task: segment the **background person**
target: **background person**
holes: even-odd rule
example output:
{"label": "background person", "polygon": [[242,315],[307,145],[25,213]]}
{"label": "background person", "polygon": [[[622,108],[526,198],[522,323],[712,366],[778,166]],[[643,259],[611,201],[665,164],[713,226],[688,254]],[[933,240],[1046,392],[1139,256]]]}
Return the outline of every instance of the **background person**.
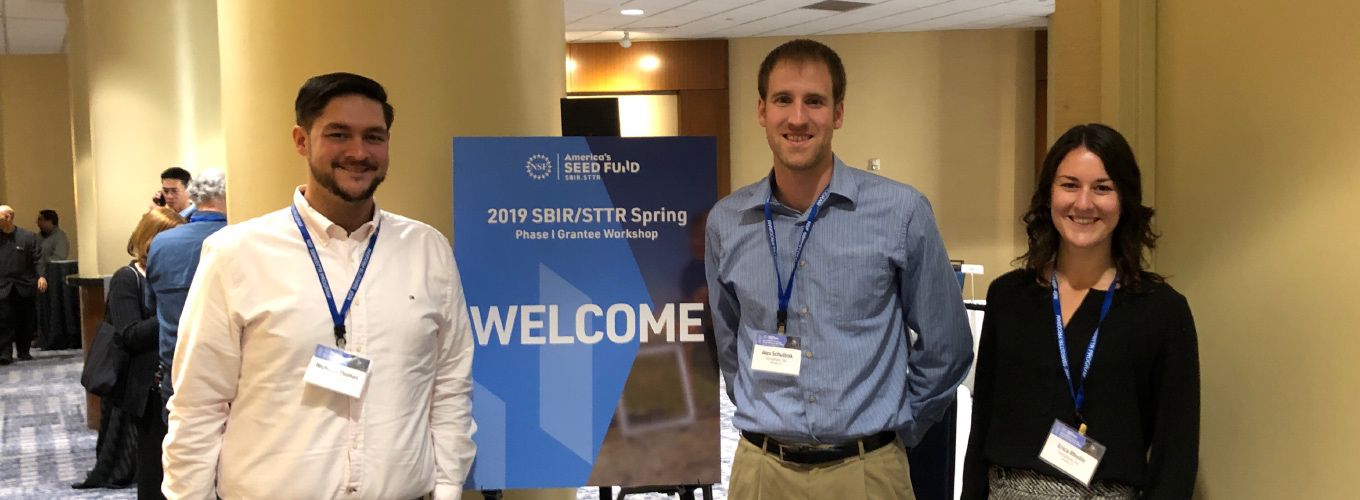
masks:
{"label": "background person", "polygon": [[163,491],[171,498],[296,498],[411,499],[432,492],[435,500],[459,499],[476,450],[471,409],[472,337],[456,262],[448,239],[429,225],[379,209],[373,196],[389,171],[389,140],[394,111],[382,86],[369,78],[349,73],[332,73],[311,78],[298,90],[292,136],[295,151],[306,160],[307,182],[291,192],[291,206],[226,228],[203,244],[203,258],[183,312],[173,371],[175,393],[170,401],[170,425],[165,443]]}
{"label": "background person", "polygon": [[162,415],[163,404],[157,379],[159,326],[153,302],[144,301],[144,292],[147,285],[145,270],[150,244],[157,234],[187,222],[171,209],[162,207],[147,213],[134,231],[128,242],[128,253],[134,257],[135,266],[122,268],[113,277],[110,284],[110,314],[118,327],[115,341],[131,356],[125,375],[120,377],[125,389],[121,407],[137,422],[137,482],[138,498],[142,500],[163,498],[159,489],[163,478],[161,464],[161,445],[167,430]]}
{"label": "background person", "polygon": [[187,192],[192,182],[192,175],[185,169],[178,167],[171,167],[161,172],[161,188],[152,195],[152,208],[159,206],[166,206],[178,212],[183,218],[188,219],[196,209],[196,205]]}
{"label": "background person", "polygon": [[[1029,250],[1017,260],[1022,266],[994,280],[989,289],[976,370],[972,429],[966,457],[963,494],[965,499],[1140,498],[1188,499],[1192,496],[1198,463],[1199,425],[1199,375],[1196,333],[1188,302],[1159,275],[1147,270],[1145,251],[1154,247],[1157,236],[1151,229],[1152,208],[1142,206],[1140,173],[1129,145],[1118,132],[1102,124],[1076,125],[1059,138],[1047,154],[1025,220]],[[1040,458],[1056,420],[1107,447],[1088,488]]]}
{"label": "background person", "polygon": [[69,256],[69,239],[67,235],[59,226],[59,216],[55,210],[45,209],[40,211],[36,223],[39,229],[40,247],[42,251],[42,260],[45,265],[54,260],[67,260]]}
{"label": "background person", "polygon": [[137,479],[139,498],[159,498],[160,466],[160,440],[164,434],[164,426],[159,415],[160,399],[152,380],[156,369],[156,352],[158,325],[153,309],[144,302],[146,254],[154,235],[185,222],[172,208],[159,207],[144,214],[129,238],[127,250],[134,260],[115,272],[108,286],[106,319],[114,328],[114,344],[129,355],[129,363],[118,377],[120,390],[113,396],[101,398],[101,424],[96,450],[96,464],[83,481],[72,485],[75,489],[94,488],[122,488]]}
{"label": "background person", "polygon": [[167,401],[173,391],[168,374],[172,366],[176,343],[178,338],[179,318],[198,266],[203,240],[227,226],[226,209],[227,188],[224,172],[210,168],[201,173],[199,179],[190,185],[189,196],[195,200],[197,208],[184,225],[167,230],[153,239],[147,255],[147,301],[153,303],[160,325],[158,342],[162,399]]}
{"label": "background person", "polygon": [[832,136],[844,120],[846,75],[838,54],[821,43],[804,39],[787,42],[766,55],[758,76],[757,120],[764,129],[773,156],[771,175],[724,198],[709,212],[706,237],[706,274],[720,368],[736,408],[733,423],[742,433],[732,468],[730,490],[734,499],[914,499],[905,447],[915,445],[933,423],[941,419],[970,366],[972,342],[959,287],[925,196],[909,186],[847,166],[832,153]]}
{"label": "background person", "polygon": [[35,296],[46,291],[45,264],[41,258],[41,249],[35,234],[15,225],[15,211],[9,205],[0,205],[0,365],[7,365],[13,362],[15,353],[20,361],[33,359],[30,353],[32,338],[35,328]]}

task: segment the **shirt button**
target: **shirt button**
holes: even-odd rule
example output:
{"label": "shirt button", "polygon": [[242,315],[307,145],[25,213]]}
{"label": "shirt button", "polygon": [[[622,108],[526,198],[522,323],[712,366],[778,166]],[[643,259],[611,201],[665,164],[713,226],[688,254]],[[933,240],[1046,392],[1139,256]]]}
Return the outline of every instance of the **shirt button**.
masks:
{"label": "shirt button", "polygon": [[806,351],[805,352],[805,357],[810,359],[811,357],[812,359],[813,355],[812,351],[808,350]]}
{"label": "shirt button", "polygon": [[806,267],[806,260],[800,260],[799,265],[800,268],[805,267]]}
{"label": "shirt button", "polygon": [[817,398],[816,397],[815,395],[811,395],[808,397],[808,401],[811,403],[816,403]]}
{"label": "shirt button", "polygon": [[808,314],[808,308],[805,306],[803,306],[801,310],[801,314],[805,316]]}

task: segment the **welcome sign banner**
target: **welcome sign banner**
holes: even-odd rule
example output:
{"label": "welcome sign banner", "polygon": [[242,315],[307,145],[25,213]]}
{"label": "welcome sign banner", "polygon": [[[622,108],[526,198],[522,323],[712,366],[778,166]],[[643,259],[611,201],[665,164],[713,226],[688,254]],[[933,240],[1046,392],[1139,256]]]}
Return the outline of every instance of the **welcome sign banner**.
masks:
{"label": "welcome sign banner", "polygon": [[455,247],[475,340],[473,411],[478,453],[467,487],[481,489],[719,483],[718,379],[703,274],[703,241],[705,213],[716,201],[716,141],[710,137],[625,138],[612,137],[454,138]]}

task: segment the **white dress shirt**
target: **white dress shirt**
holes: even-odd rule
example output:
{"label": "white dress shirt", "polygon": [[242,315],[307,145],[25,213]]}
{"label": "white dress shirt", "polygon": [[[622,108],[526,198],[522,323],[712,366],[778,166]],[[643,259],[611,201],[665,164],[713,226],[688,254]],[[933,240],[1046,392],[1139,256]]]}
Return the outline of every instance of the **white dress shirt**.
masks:
{"label": "white dress shirt", "polygon": [[298,189],[292,197],[316,246],[338,307],[342,306],[375,226],[382,224],[371,259],[346,320],[347,350],[371,360],[367,386],[359,399],[304,383],[304,374],[317,345],[335,346],[333,322],[313,264],[288,208],[225,228],[205,241],[200,264],[181,318],[172,376],[176,391],[169,403],[169,429],[164,446],[164,494],[171,499],[344,498],[367,499],[411,499],[434,490],[436,499],[458,499],[475,453],[470,395],[473,347],[459,275],[448,240],[428,225],[375,208],[374,218],[350,234],[311,208]]}

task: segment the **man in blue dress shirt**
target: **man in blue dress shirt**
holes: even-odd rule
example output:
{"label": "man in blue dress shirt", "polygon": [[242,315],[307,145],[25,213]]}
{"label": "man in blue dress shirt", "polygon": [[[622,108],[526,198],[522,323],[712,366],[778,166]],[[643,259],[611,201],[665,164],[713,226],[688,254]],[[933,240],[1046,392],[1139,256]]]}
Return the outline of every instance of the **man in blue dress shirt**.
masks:
{"label": "man in blue dress shirt", "polygon": [[175,350],[180,316],[197,268],[203,241],[209,236],[226,226],[226,182],[222,170],[210,169],[201,173],[198,179],[192,180],[186,192],[197,208],[188,218],[188,223],[165,231],[155,236],[148,252],[146,273],[148,282],[146,290],[148,303],[154,304],[160,326],[159,348],[162,402],[167,401],[173,392],[169,375]]}
{"label": "man in blue dress shirt", "polygon": [[728,488],[733,498],[848,498],[871,499],[914,498],[904,446],[913,446],[933,423],[941,419],[972,362],[972,340],[958,286],[926,198],[912,187],[847,166],[832,154],[831,136],[843,123],[846,76],[837,53],[812,40],[794,40],[775,49],[763,61],[758,79],[758,118],[773,154],[773,170],[767,178],[738,190],[718,203],[707,218],[706,274],[722,372],[730,399],[736,404],[734,423],[742,432]]}

